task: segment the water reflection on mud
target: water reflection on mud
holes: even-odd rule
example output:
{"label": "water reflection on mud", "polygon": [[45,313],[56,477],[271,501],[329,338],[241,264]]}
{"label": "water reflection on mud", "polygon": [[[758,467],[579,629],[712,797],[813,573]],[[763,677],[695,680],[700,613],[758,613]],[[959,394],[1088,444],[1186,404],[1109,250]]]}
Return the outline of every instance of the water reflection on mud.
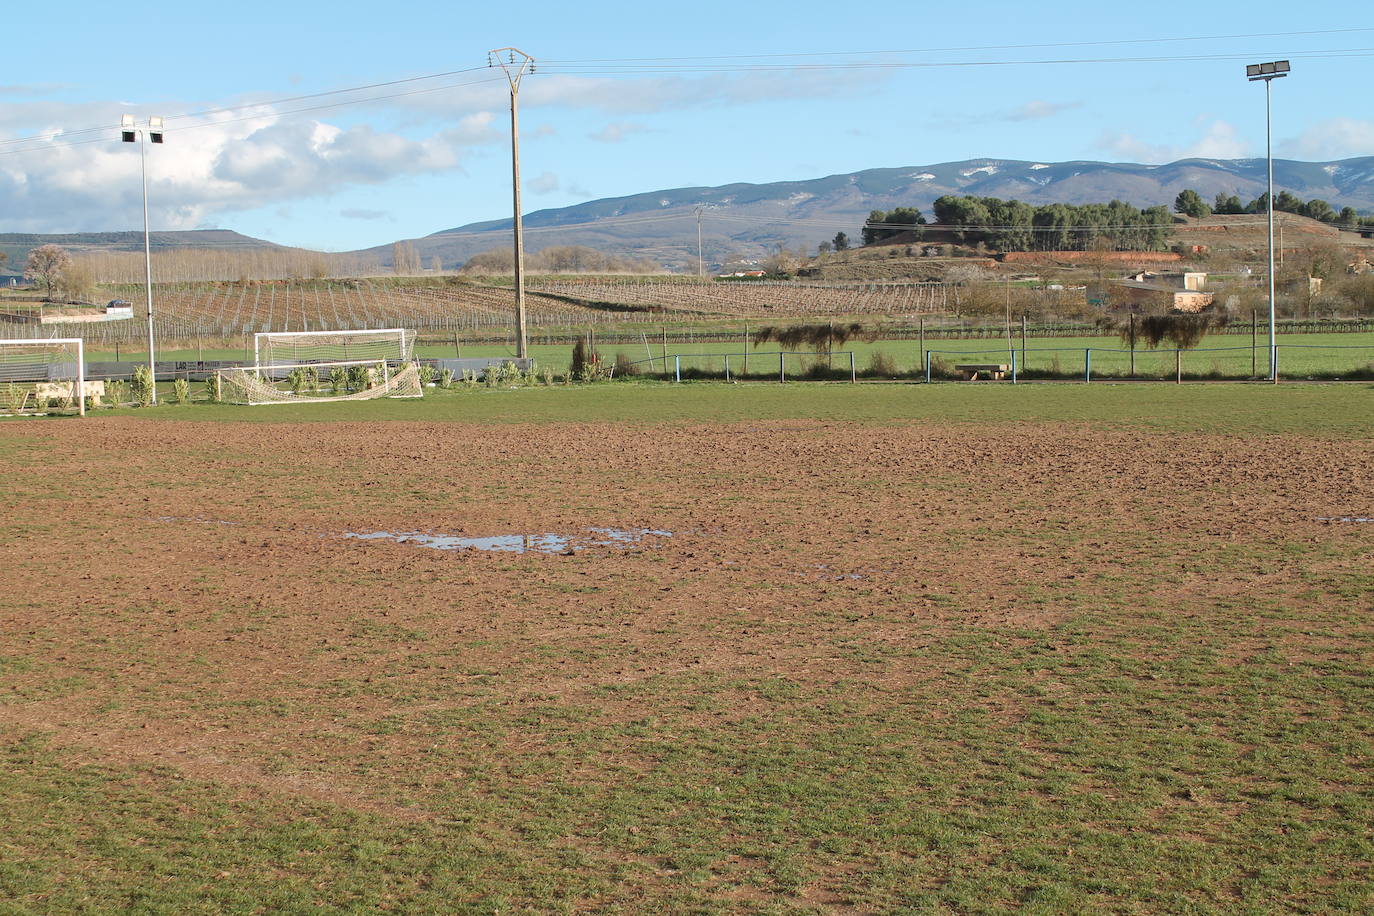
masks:
{"label": "water reflection on mud", "polygon": [[645,546],[646,539],[672,537],[672,532],[654,529],[591,528],[581,535],[539,534],[509,534],[484,537],[465,537],[393,531],[347,532],[342,537],[360,540],[392,540],[399,543],[439,550],[472,550],[521,553],[564,553],[591,548],[633,549]]}

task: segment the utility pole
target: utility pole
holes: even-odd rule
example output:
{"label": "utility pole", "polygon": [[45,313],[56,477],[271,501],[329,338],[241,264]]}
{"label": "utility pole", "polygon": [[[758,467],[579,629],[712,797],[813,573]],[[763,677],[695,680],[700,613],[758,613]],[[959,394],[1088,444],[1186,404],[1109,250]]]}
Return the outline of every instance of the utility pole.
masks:
{"label": "utility pole", "polygon": [[698,269],[699,279],[704,282],[705,277],[704,270],[704,261],[702,239],[702,218],[703,206],[697,206],[695,210],[698,240]]}
{"label": "utility pole", "polygon": [[522,77],[527,73],[534,73],[534,58],[516,48],[508,47],[489,52],[488,66],[499,65],[507,77],[510,85],[513,205],[514,215],[514,282],[516,306],[517,340],[517,357],[523,359],[527,357],[527,335],[524,288],[524,261],[519,150],[518,105],[518,93]]}

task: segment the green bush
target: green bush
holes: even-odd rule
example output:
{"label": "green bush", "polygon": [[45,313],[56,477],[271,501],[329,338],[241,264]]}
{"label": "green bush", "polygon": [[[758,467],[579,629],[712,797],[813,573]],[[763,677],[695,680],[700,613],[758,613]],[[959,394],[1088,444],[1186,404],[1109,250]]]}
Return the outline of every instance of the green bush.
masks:
{"label": "green bush", "polygon": [[305,391],[308,386],[308,380],[305,367],[296,367],[289,372],[287,379],[288,385],[293,395],[299,396]]}
{"label": "green bush", "polygon": [[154,382],[151,370],[145,365],[138,365],[133,371],[130,386],[130,392],[136,406],[147,407],[152,404],[154,396]]}
{"label": "green bush", "polygon": [[123,404],[127,396],[127,386],[124,381],[116,379],[106,382],[106,394],[110,408],[117,408]]}
{"label": "green bush", "polygon": [[17,413],[23,410],[32,392],[28,385],[18,385],[11,382],[6,384],[4,388],[0,390],[0,398],[7,413]]}
{"label": "green bush", "polygon": [[864,375],[875,378],[897,378],[898,372],[895,361],[888,355],[881,350],[872,352]]}
{"label": "green bush", "polygon": [[205,379],[205,391],[207,398],[210,403],[222,403],[222,395],[221,378],[217,373],[209,376]]}
{"label": "green bush", "polygon": [[354,365],[347,368],[347,387],[353,391],[363,391],[370,387],[371,377],[371,371],[369,367],[364,365]]}
{"label": "green bush", "polygon": [[440,371],[438,378],[438,387],[442,389],[451,389],[454,378],[454,373],[450,368],[445,368]]}
{"label": "green bush", "polygon": [[190,382],[184,378],[179,378],[174,380],[173,385],[173,395],[175,403],[182,405],[190,403]]}
{"label": "green bush", "polygon": [[427,364],[421,364],[417,369],[420,385],[423,387],[428,387],[435,377],[435,368]]}
{"label": "green bush", "polygon": [[328,375],[328,381],[331,389],[331,393],[335,395],[340,395],[346,390],[349,376],[347,371],[342,367],[336,366],[331,369]]}

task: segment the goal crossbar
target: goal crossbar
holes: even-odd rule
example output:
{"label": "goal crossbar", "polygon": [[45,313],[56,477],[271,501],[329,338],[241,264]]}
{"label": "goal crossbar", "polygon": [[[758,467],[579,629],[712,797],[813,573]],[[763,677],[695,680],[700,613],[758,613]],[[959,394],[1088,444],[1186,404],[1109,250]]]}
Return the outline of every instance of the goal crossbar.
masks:
{"label": "goal crossbar", "polygon": [[[279,349],[286,351],[285,356],[293,365],[308,360],[315,362],[348,361],[355,358],[386,359],[404,361],[411,359],[414,342],[414,332],[401,328],[380,329],[326,330],[293,332],[281,331],[255,333],[254,338],[254,365],[280,365],[274,357],[274,352]],[[349,349],[367,349],[366,353],[348,353]]]}

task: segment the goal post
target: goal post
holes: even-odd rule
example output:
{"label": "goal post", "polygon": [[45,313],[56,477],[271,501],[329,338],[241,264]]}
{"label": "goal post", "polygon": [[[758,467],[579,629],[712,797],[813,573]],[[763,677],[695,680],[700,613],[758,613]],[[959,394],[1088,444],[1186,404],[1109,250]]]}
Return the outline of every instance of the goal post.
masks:
{"label": "goal post", "polygon": [[0,412],[8,414],[30,414],[72,410],[84,417],[86,396],[97,396],[85,379],[84,341],[79,338],[47,338],[43,339],[0,339]]}
{"label": "goal post", "polygon": [[396,364],[384,359],[370,359],[230,367],[217,370],[219,399],[225,402],[252,405],[292,403],[314,403],[367,400],[383,398],[423,398],[417,364],[412,361]]}
{"label": "goal post", "polygon": [[384,360],[395,363],[405,363],[412,359],[415,333],[406,329],[387,329],[339,330],[291,332],[262,332],[254,335],[254,364],[259,367],[330,362],[345,362],[365,360]]}

